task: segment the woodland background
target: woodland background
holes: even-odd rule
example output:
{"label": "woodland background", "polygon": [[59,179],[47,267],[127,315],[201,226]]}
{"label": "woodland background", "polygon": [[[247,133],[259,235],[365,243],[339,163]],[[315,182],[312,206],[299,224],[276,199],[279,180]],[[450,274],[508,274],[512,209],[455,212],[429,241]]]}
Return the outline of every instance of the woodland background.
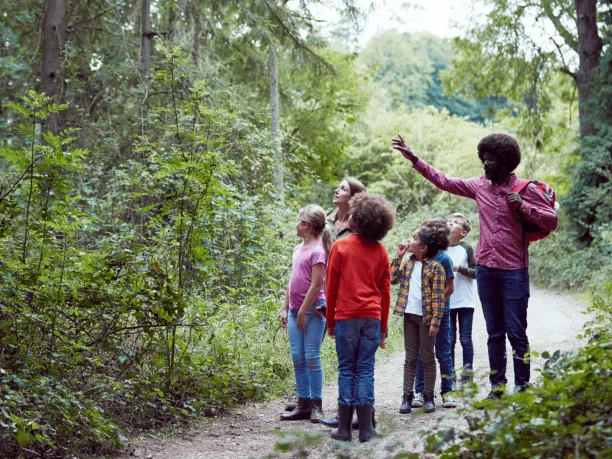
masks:
{"label": "woodland background", "polygon": [[[0,456],[63,456],[73,451],[111,452],[122,446],[130,432],[181,424],[197,416],[209,416],[246,399],[261,398],[290,391],[292,370],[286,335],[279,327],[278,314],[287,280],[297,209],[312,202],[331,210],[332,189],[348,174],[360,178],[371,192],[384,194],[397,207],[398,225],[385,241],[390,250],[424,219],[461,210],[477,222],[475,204],[437,191],[390,148],[391,138],[400,132],[421,157],[453,176],[469,177],[483,174],[475,149],[479,138],[496,130],[516,135],[524,153],[518,175],[547,182],[556,190],[561,206],[559,231],[532,246],[531,279],[544,287],[601,292],[612,276],[612,87],[611,8],[609,0],[487,0],[491,13],[473,18],[454,40],[390,30],[376,36],[364,48],[355,47],[356,32],[368,14],[353,1],[220,0],[3,0],[0,15]],[[312,11],[324,4],[343,16],[343,26],[327,32]],[[333,371],[333,348],[324,348],[327,372]],[[468,241],[476,245],[477,224]]]}

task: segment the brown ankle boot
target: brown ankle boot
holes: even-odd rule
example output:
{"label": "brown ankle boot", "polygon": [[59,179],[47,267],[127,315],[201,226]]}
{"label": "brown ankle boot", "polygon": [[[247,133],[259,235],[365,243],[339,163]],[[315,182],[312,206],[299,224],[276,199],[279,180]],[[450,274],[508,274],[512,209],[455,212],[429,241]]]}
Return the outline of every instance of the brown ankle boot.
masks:
{"label": "brown ankle boot", "polygon": [[297,405],[295,409],[291,412],[286,414],[281,414],[280,419],[282,421],[288,421],[309,419],[311,415],[311,400],[303,398],[298,398]]}
{"label": "brown ankle boot", "polygon": [[313,423],[318,423],[324,418],[324,414],[322,408],[322,400],[320,399],[312,399],[311,402],[311,412],[310,421]]}

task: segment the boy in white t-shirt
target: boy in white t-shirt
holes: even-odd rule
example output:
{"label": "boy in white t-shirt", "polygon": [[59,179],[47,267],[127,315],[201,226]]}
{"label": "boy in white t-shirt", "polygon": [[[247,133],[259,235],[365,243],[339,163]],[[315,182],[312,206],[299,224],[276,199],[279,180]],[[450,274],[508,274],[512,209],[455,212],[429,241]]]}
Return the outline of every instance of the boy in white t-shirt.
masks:
{"label": "boy in white t-shirt", "polygon": [[476,276],[476,261],[472,247],[463,240],[471,230],[471,223],[467,217],[459,213],[455,213],[449,216],[448,222],[451,228],[449,239],[450,244],[447,252],[453,263],[453,269],[456,273],[454,294],[450,297],[451,317],[451,351],[453,366],[455,368],[455,346],[457,338],[457,323],[459,330],[459,338],[463,351],[463,363],[462,380],[464,384],[471,382],[473,375],[472,370],[473,366],[474,350],[472,339],[472,328],[474,309],[474,287]]}

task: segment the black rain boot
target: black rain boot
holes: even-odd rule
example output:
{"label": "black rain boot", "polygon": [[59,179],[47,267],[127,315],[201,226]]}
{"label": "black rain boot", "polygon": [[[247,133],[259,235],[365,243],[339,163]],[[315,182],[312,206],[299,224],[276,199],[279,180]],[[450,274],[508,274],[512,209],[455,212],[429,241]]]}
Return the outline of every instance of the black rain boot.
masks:
{"label": "black rain boot", "polygon": [[414,394],[415,393],[411,392],[403,395],[403,399],[399,411],[402,414],[406,414],[411,413],[412,403],[414,398]]}
{"label": "black rain boot", "polygon": [[374,438],[380,437],[381,433],[377,430],[376,430],[372,424],[372,418],[373,410],[372,412],[373,405],[356,405],[357,417],[360,425],[359,436],[359,442],[367,442]]}
{"label": "black rain boot", "polygon": [[323,419],[324,415],[322,408],[322,400],[320,399],[312,399],[311,402],[311,412],[310,421],[313,423],[319,423]]}
{"label": "black rain boot", "polygon": [[309,419],[311,415],[311,400],[303,398],[298,398],[297,406],[292,412],[285,414],[281,414],[280,419],[282,421],[288,421]]}
{"label": "black rain boot", "polygon": [[338,415],[334,416],[336,417],[330,418],[320,419],[319,422],[320,423],[328,427],[337,428],[339,425]]}
{"label": "black rain boot", "polygon": [[338,405],[338,414],[339,424],[338,428],[331,431],[331,437],[337,440],[344,441],[352,441],[352,434],[351,427],[353,415],[354,407],[353,405]]}
{"label": "black rain boot", "polygon": [[291,412],[291,411],[295,410],[295,409],[297,405],[295,402],[288,402],[285,406],[285,411]]}
{"label": "black rain boot", "polygon": [[434,397],[433,393],[424,392],[423,395],[424,400],[423,407],[423,411],[426,413],[434,412],[436,410],[435,406]]}
{"label": "black rain boot", "polygon": [[289,400],[285,406],[285,411],[291,412],[296,409],[298,396],[297,393],[297,389],[295,386],[294,389],[289,399]]}

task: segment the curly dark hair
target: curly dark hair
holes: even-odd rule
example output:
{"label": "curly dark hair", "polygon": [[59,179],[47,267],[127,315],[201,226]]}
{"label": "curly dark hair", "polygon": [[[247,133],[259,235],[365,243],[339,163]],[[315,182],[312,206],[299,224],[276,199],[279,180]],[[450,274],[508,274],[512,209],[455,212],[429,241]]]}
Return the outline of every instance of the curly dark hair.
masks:
{"label": "curly dark hair", "polygon": [[395,219],[395,212],[391,204],[382,196],[360,192],[350,199],[350,213],[357,233],[367,240],[375,242],[383,239],[389,230],[393,227]]}
{"label": "curly dark hair", "polygon": [[495,133],[486,136],[480,140],[477,147],[479,159],[484,162],[483,158],[485,151],[495,156],[499,161],[505,165],[509,172],[514,171],[521,161],[521,153],[519,145],[515,138],[507,134],[499,133]]}
{"label": "curly dark hair", "polygon": [[448,249],[449,241],[450,228],[446,219],[430,219],[425,221],[424,221],[418,232],[420,243],[427,246],[427,252],[426,256],[429,258],[434,257],[439,251]]}

